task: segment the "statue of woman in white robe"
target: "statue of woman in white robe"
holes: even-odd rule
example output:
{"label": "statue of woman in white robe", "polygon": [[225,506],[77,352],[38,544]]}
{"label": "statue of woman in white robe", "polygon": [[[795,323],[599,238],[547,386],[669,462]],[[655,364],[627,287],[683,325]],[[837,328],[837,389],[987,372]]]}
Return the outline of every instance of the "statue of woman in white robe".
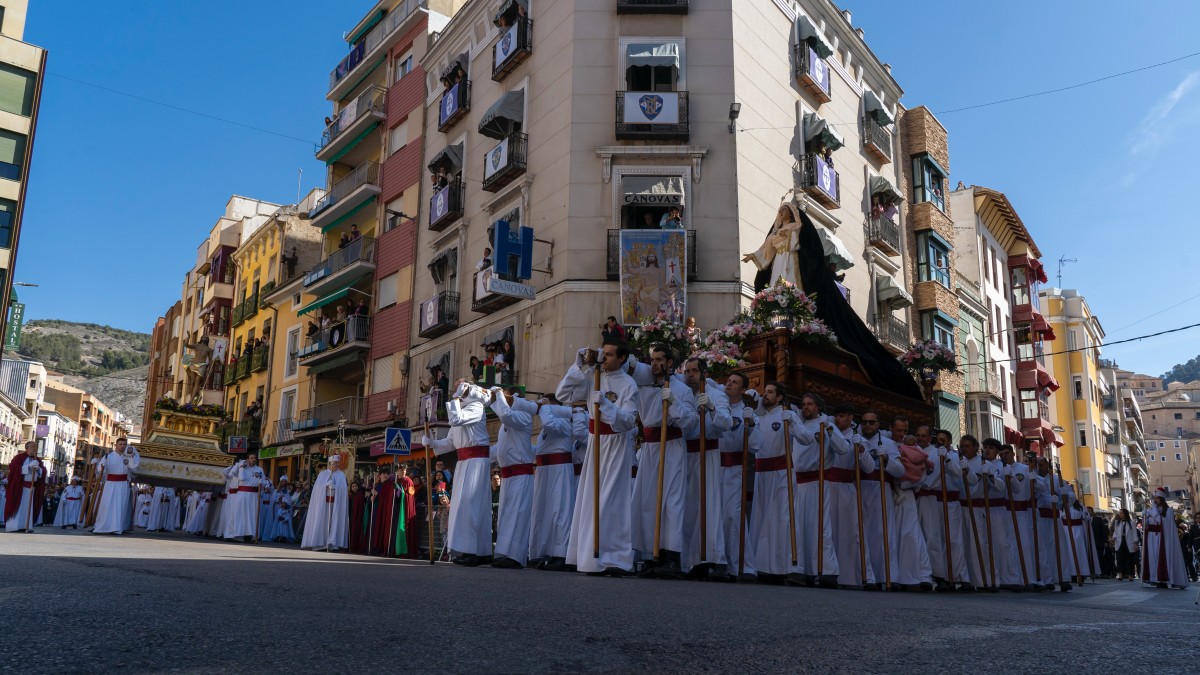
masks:
{"label": "statue of woman in white robe", "polygon": [[798,254],[799,245],[800,217],[796,205],[790,202],[784,202],[778,209],[776,218],[764,242],[757,251],[747,254],[743,257],[743,262],[753,262],[760,271],[770,270],[770,278],[768,285],[773,284],[781,278],[802,288],[800,277]]}

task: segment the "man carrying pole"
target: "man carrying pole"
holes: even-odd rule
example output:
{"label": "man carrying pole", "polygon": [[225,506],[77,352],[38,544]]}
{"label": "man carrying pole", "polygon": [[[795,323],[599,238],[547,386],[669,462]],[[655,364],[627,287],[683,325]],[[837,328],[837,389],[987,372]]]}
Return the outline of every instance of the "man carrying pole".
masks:
{"label": "man carrying pole", "polygon": [[699,358],[688,358],[684,364],[684,383],[695,393],[698,409],[697,423],[684,430],[687,442],[683,569],[692,578],[725,580],[728,576],[727,564],[733,562],[726,557],[727,546],[726,533],[722,525],[722,467],[719,447],[722,436],[732,428],[733,424],[728,398],[720,385],[707,378],[707,364]]}
{"label": "man carrying pole", "polygon": [[[821,412],[824,402],[816,393],[806,393],[801,398],[801,424],[813,437],[813,441],[796,445],[794,469],[796,485],[795,501],[796,537],[799,549],[797,563],[789,575],[789,582],[808,586],[819,585],[824,588],[837,588],[839,572],[839,562],[834,540],[831,509],[831,484],[844,485],[852,488],[853,471],[832,471],[835,461],[852,462],[850,445],[842,434],[834,432],[833,419]],[[845,503],[852,508],[853,500],[849,499]]]}
{"label": "man carrying pole", "polygon": [[925,454],[932,467],[921,484],[917,497],[921,525],[927,545],[928,555],[937,591],[952,591],[958,581],[965,579],[966,561],[962,538],[961,509],[958,502],[961,485],[960,457],[956,451],[934,445],[932,429],[927,424],[916,428],[916,443]]}
{"label": "man carrying pole", "polygon": [[[628,348],[621,340],[607,340],[599,354],[589,348],[580,349],[574,364],[555,390],[558,401],[589,401],[589,426],[592,433],[599,435],[599,443],[588,444],[583,461],[572,517],[565,564],[575,566],[578,571],[596,575],[624,576],[633,572],[630,493],[632,446],[638,402],[638,387],[626,371],[629,358]],[[603,513],[603,528],[599,533],[599,557],[595,557],[595,522]],[[600,370],[600,388],[594,388],[593,369]],[[597,497],[595,486],[598,481],[601,486]]]}
{"label": "man carrying pole", "polygon": [[785,395],[782,385],[771,381],[764,386],[758,418],[754,421],[761,434],[761,445],[757,448],[752,444],[750,449],[755,450],[754,503],[750,513],[749,535],[746,549],[753,554],[753,565],[759,583],[783,584],[787,575],[793,568],[792,546],[795,541],[796,529],[793,491],[795,480],[790,469],[791,448],[795,444],[809,445],[815,441],[814,436],[801,422],[796,412],[785,408]]}
{"label": "man carrying pole", "polygon": [[[1031,590],[1030,579],[1025,557],[1025,542],[1021,532],[1018,516],[1019,503],[1014,497],[1013,483],[1020,485],[1026,481],[1022,471],[1023,465],[1014,462],[1014,453],[1012,445],[1002,449],[1001,461],[1005,463],[1003,479],[1007,498],[1007,507],[1010,515],[1012,539],[1016,546],[1020,580],[1020,590]],[[1016,578],[1006,580],[1010,585],[1015,584]]]}
{"label": "man carrying pole", "polygon": [[853,408],[842,404],[835,409],[834,422],[835,428],[829,435],[840,435],[850,449],[848,453],[832,456],[832,467],[826,471],[827,492],[829,496],[826,508],[830,511],[830,524],[840,571],[839,585],[845,588],[874,589],[883,572],[872,567],[867,560],[862,495],[862,467],[874,463],[864,445],[858,442],[859,434],[853,418]]}
{"label": "man carrying pole", "polygon": [[[976,508],[983,508],[987,520],[986,485],[979,485],[986,480],[986,471],[991,467],[979,457],[976,439],[970,435],[965,435],[960,440],[959,446],[961,455],[960,464],[961,479],[964,491],[961,497],[961,503],[967,510],[968,518],[964,520],[964,540],[969,535],[974,545],[974,555],[967,549],[968,572],[973,586],[980,589],[993,588],[995,583],[994,578],[995,566],[989,563],[992,559],[990,532],[990,521],[987,521],[988,544],[989,548],[985,557],[979,534],[979,525],[976,515]],[[976,497],[980,494],[984,494],[983,500]]]}
{"label": "man carrying pole", "polygon": [[1013,546],[1013,535],[1011,519],[1007,508],[1008,494],[1005,484],[1005,477],[1010,473],[1000,456],[1002,445],[998,440],[990,438],[983,441],[983,453],[985,458],[986,486],[986,504],[987,524],[989,529],[988,540],[989,554],[997,571],[993,583],[1006,590],[1019,591],[1024,587],[1020,580],[1021,576]]}
{"label": "man carrying pole", "polygon": [[747,550],[745,533],[747,517],[746,505],[750,474],[747,463],[753,453],[762,446],[762,432],[754,421],[754,397],[757,393],[747,389],[749,381],[742,373],[733,373],[726,378],[724,389],[730,404],[731,426],[721,437],[719,444],[720,452],[721,518],[727,565],[737,564],[737,570],[729,570],[730,576],[742,581],[751,581],[756,574],[752,552]]}
{"label": "man carrying pole", "polygon": [[904,476],[904,468],[899,459],[899,452],[895,442],[881,433],[878,412],[868,410],[862,414],[859,430],[854,442],[865,450],[871,459],[861,465],[862,475],[860,494],[863,512],[863,530],[869,564],[875,576],[876,587],[892,590],[892,583],[918,585],[922,579],[905,580],[898,562],[894,495],[891,478],[900,478]]}
{"label": "man carrying pole", "polygon": [[1041,565],[1041,577],[1048,587],[1058,584],[1062,592],[1069,592],[1072,587],[1069,578],[1074,572],[1062,541],[1065,536],[1059,516],[1058,505],[1059,501],[1057,480],[1051,471],[1049,461],[1045,458],[1037,458],[1037,477],[1034,478],[1033,489],[1034,498],[1037,504],[1038,519],[1037,523]]}
{"label": "man carrying pole", "polygon": [[34,526],[42,524],[42,508],[44,501],[47,474],[44,464],[36,457],[38,441],[27,441],[24,445],[24,452],[16,455],[9,465],[7,474],[8,486],[4,505],[5,529],[9,532],[19,531],[32,534]]}

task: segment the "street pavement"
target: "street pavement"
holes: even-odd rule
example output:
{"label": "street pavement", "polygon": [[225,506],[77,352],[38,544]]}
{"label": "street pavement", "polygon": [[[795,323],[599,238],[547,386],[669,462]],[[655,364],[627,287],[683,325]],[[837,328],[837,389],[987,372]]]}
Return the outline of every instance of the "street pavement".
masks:
{"label": "street pavement", "polygon": [[181,534],[94,535],[41,528],[34,534],[0,534],[0,670],[25,673],[68,672],[474,672],[553,671],[952,673],[1198,672],[1200,660],[1200,613],[1196,590],[1167,591],[1114,581],[1093,582],[1068,594],[984,594],[887,593],[588,577],[580,574],[501,570],[300,551],[293,547],[224,543]]}

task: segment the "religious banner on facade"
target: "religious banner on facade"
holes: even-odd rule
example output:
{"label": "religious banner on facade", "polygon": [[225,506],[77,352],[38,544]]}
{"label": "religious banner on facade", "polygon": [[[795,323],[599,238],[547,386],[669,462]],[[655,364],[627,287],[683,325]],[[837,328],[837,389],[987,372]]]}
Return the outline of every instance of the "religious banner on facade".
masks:
{"label": "religious banner on facade", "polygon": [[670,321],[683,324],[686,312],[686,233],[681,230],[621,230],[620,235],[620,284],[622,324],[637,325],[663,311]]}

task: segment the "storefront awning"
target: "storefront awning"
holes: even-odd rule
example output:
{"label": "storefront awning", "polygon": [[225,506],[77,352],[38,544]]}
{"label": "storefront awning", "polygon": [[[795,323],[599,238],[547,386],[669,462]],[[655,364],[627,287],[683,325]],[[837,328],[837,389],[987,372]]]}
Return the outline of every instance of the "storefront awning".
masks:
{"label": "storefront awning", "polygon": [[513,24],[518,16],[528,16],[528,0],[502,0],[499,4],[498,10],[494,16],[493,23],[497,26],[501,26],[503,19],[508,26]]}
{"label": "storefront awning", "polygon": [[670,43],[639,44],[631,44],[627,46],[626,67],[643,66],[666,66],[673,67],[678,70],[680,66],[678,43],[669,42]]}
{"label": "storefront awning", "polygon": [[307,314],[345,297],[352,289],[352,285],[347,286],[327,295],[305,306],[298,311],[296,315],[301,316]]}
{"label": "storefront awning", "polygon": [[804,42],[822,58],[827,58],[834,53],[833,47],[816,24],[805,15],[798,15],[795,24],[797,43]]}
{"label": "storefront awning", "polygon": [[516,131],[520,129],[523,123],[524,103],[524,89],[507,92],[486,111],[481,118],[478,128],[480,134],[499,140],[506,138]]}
{"label": "storefront awning", "polygon": [[834,265],[837,270],[844,270],[854,266],[855,258],[846,245],[835,235],[823,227],[818,227],[817,232],[821,239],[826,260]]}
{"label": "storefront awning", "polygon": [[806,112],[803,122],[803,130],[806,143],[817,145],[833,150],[837,150],[845,145],[843,138],[830,124],[816,114]]}
{"label": "storefront awning", "polygon": [[864,90],[863,99],[866,114],[873,118],[879,125],[884,126],[890,125],[894,122],[894,118],[884,105],[880,98],[869,90]]}
{"label": "storefront awning", "polygon": [[872,175],[869,181],[870,189],[872,196],[879,196],[884,203],[902,204],[904,200],[903,196],[889,179],[881,175]]}
{"label": "storefront awning", "polygon": [[431,173],[436,173],[439,168],[444,169],[448,175],[453,175],[461,171],[463,158],[463,146],[462,143],[448,146],[433,157],[427,166]]}
{"label": "storefront awning", "polygon": [[886,305],[893,309],[899,309],[911,306],[913,302],[913,298],[909,292],[898,284],[892,276],[881,273],[876,279],[877,302]]}
{"label": "storefront awning", "polygon": [[669,206],[683,206],[685,202],[685,186],[683,178],[678,176],[649,175],[651,176],[624,176],[622,180],[623,202],[627,204],[643,204]]}

